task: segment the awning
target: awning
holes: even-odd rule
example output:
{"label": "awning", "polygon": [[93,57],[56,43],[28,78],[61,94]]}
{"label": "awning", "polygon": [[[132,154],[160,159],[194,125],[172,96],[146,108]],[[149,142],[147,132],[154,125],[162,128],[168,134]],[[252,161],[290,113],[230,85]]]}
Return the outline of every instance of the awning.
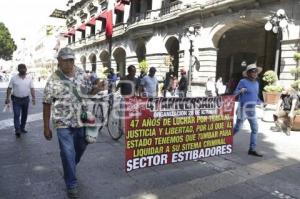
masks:
{"label": "awning", "polygon": [[71,36],[71,35],[75,35],[75,30],[76,29],[73,28],[69,29],[69,30],[67,34]]}
{"label": "awning", "polygon": [[96,18],[94,17],[93,17],[85,24],[88,26],[95,26],[96,22]]}
{"label": "awning", "polygon": [[79,27],[78,26],[76,30],[79,31],[85,31],[86,27],[85,23],[82,23]]}
{"label": "awning", "polygon": [[71,36],[67,33],[69,32],[64,32],[66,33],[62,33],[60,34],[64,36],[62,37],[69,37]]}
{"label": "awning", "polygon": [[98,16],[97,15],[95,19],[98,20],[106,20],[107,10],[102,11]]}
{"label": "awning", "polygon": [[122,3],[125,4],[129,5],[130,4],[130,0],[121,0]]}
{"label": "awning", "polygon": [[124,6],[125,6],[123,2],[121,0],[120,3],[119,1],[115,7],[115,12],[124,12]]}
{"label": "awning", "polygon": [[106,38],[108,39],[112,37],[113,29],[113,23],[112,10],[104,10],[104,11],[99,14],[99,15],[94,18],[97,20],[105,20],[106,24],[105,23],[106,27],[105,25]]}

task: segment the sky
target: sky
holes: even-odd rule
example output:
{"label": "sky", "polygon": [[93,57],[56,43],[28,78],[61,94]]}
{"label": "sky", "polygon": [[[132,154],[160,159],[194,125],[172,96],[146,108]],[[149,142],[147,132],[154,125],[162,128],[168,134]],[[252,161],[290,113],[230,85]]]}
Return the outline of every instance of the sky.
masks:
{"label": "sky", "polygon": [[0,0],[0,22],[3,22],[10,32],[17,45],[21,42],[21,38],[25,38],[28,39],[33,38],[37,31],[44,25],[46,25],[49,19],[49,16],[55,8],[62,9],[66,9],[67,0]]}

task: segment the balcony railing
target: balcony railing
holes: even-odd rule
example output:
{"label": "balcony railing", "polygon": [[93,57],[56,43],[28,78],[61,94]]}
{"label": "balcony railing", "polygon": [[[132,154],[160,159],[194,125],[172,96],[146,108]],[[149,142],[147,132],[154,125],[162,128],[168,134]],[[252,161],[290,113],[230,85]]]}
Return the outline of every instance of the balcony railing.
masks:
{"label": "balcony railing", "polygon": [[173,2],[164,6],[165,7],[162,7],[160,14],[160,16],[163,16],[168,14],[177,12],[181,10],[182,2],[180,1],[176,1],[174,2]]}
{"label": "balcony railing", "polygon": [[113,27],[114,34],[113,32],[114,35],[119,35],[124,33],[127,26],[127,24],[125,23],[119,23],[117,24]]}
{"label": "balcony railing", "polygon": [[227,1],[225,0],[207,0],[204,2],[204,6],[212,5],[223,1]]}
{"label": "balcony railing", "polygon": [[136,15],[131,17],[130,22],[128,23],[132,24],[143,20],[151,19],[151,15],[152,15],[151,13],[155,11],[153,10],[147,10],[146,12],[142,13],[136,13]]}

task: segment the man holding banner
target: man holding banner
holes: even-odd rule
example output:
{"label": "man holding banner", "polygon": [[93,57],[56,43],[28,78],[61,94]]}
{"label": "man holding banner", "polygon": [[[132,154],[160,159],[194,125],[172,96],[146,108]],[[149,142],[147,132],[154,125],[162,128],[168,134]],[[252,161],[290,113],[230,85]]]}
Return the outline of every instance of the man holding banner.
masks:
{"label": "man holding banner", "polygon": [[256,66],[256,64],[249,64],[243,74],[244,78],[240,80],[234,93],[234,94],[238,95],[239,107],[238,105],[236,123],[233,130],[234,135],[239,132],[245,120],[248,119],[251,129],[250,144],[249,148],[248,155],[252,155],[254,156],[261,157],[264,155],[259,154],[256,150],[257,136],[258,130],[258,126],[255,108],[256,108],[256,105],[262,103],[258,96],[259,92],[259,84],[257,80],[258,75],[262,70],[262,68]]}

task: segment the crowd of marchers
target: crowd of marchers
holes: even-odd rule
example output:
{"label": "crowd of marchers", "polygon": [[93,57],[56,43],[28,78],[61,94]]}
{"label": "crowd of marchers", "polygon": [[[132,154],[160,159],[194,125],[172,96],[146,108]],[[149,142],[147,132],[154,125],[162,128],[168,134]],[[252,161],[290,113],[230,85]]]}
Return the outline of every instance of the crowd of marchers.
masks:
{"label": "crowd of marchers", "polygon": [[[150,98],[158,97],[160,90],[164,97],[177,97],[182,98],[186,97],[188,88],[188,82],[187,71],[183,69],[180,70],[180,77],[179,82],[175,72],[170,70],[166,73],[161,91],[159,88],[159,82],[155,76],[156,72],[156,67],[150,67],[148,74],[143,73],[138,77],[136,77],[136,69],[134,65],[127,66],[127,75],[123,77],[117,82],[118,78],[112,69],[105,80],[101,80],[94,73],[88,74],[74,64],[75,55],[72,49],[66,47],[59,50],[57,58],[58,62],[57,70],[49,77],[44,89],[43,106],[43,130],[45,139],[50,141],[52,138],[52,130],[55,130],[58,139],[60,151],[60,155],[63,167],[64,177],[67,193],[70,198],[79,198],[78,182],[76,176],[76,166],[79,162],[88,144],[85,139],[85,131],[83,125],[77,117],[80,115],[82,100],[80,96],[92,96],[106,89],[110,93],[120,90],[120,94],[124,97],[138,96]],[[225,94],[229,90],[235,95],[238,103],[236,122],[233,129],[233,135],[239,132],[245,120],[249,121],[251,129],[250,140],[248,151],[248,155],[259,157],[264,157],[257,151],[258,125],[256,114],[257,105],[262,103],[259,97],[259,89],[258,74],[263,70],[255,64],[249,64],[243,73],[243,77],[232,89],[232,86],[226,88],[220,79],[215,83],[213,78],[208,78],[205,92],[207,96],[212,97]],[[8,106],[12,105],[14,120],[15,135],[19,139],[23,133],[27,133],[26,124],[30,99],[35,106],[35,92],[32,78],[27,72],[27,68],[25,64],[18,64],[18,73],[10,79],[7,90],[5,104]],[[294,109],[299,106],[299,99],[295,91],[292,88],[288,87],[283,91],[274,116],[275,125],[272,130],[280,131],[283,130],[288,136],[293,125],[293,119],[295,115]],[[52,125],[50,125],[50,118],[52,118]]]}

